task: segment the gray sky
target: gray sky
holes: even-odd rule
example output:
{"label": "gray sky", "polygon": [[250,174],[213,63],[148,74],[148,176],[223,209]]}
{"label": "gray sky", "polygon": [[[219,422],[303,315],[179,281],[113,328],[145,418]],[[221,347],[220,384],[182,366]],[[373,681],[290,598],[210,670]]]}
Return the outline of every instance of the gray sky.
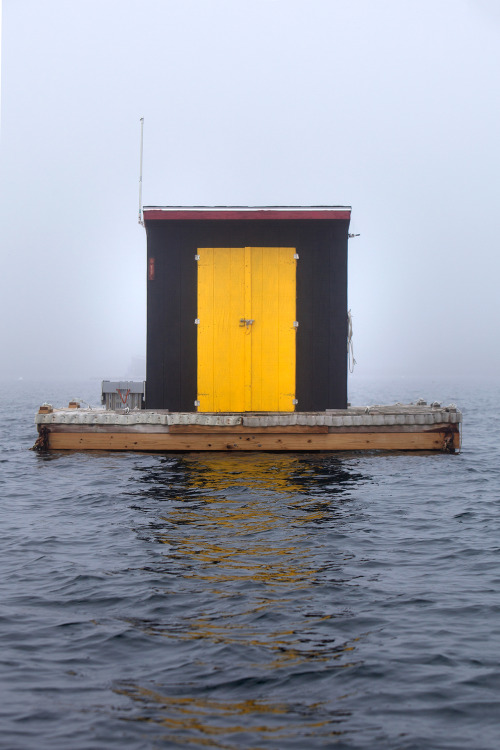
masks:
{"label": "gray sky", "polygon": [[362,235],[350,241],[349,302],[353,315],[356,377],[384,374],[407,375],[500,375],[499,320],[500,306],[498,240],[500,233],[498,202],[500,163],[500,4],[493,0],[128,0],[3,0],[0,175],[1,308],[0,377],[121,376],[145,349],[145,232],[137,223],[139,140],[139,117],[145,116],[143,204],[170,205],[350,204],[353,208],[352,231]]}

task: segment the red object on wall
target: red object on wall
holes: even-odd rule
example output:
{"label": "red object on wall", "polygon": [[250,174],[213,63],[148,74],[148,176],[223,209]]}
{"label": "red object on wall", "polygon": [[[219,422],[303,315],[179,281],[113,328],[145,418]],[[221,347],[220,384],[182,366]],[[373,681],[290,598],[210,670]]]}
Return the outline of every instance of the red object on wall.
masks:
{"label": "red object on wall", "polygon": [[155,276],[155,261],[154,257],[150,257],[148,260],[148,280],[150,281],[154,280]]}
{"label": "red object on wall", "polygon": [[124,397],[123,394],[124,389],[121,389],[117,388],[116,390],[123,404],[126,405],[130,392],[130,388],[126,390],[125,395]]}

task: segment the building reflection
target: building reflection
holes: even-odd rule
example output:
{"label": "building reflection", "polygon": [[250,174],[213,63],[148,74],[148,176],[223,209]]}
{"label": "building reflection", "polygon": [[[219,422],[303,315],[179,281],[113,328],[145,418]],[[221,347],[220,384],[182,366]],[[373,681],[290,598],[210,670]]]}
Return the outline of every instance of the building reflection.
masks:
{"label": "building reflection", "polygon": [[197,746],[235,750],[244,748],[285,747],[300,736],[319,739],[323,747],[325,740],[334,741],[344,734],[341,724],[347,714],[340,710],[334,712],[325,710],[321,703],[312,703],[305,709],[301,703],[283,703],[256,699],[215,700],[208,698],[171,696],[160,691],[129,684],[117,688],[115,692],[132,700],[139,714],[133,720],[146,722],[156,728],[156,740],[172,746]]}
{"label": "building reflection", "polygon": [[[368,478],[358,472],[355,464],[338,458],[267,454],[217,455],[210,453],[163,459],[163,463],[140,470],[134,496],[134,508],[147,508],[148,521],[140,531],[163,552],[155,568],[165,574],[165,591],[170,607],[159,617],[127,619],[131,625],[149,638],[164,640],[165,646],[187,654],[193,668],[180,675],[165,664],[165,673],[155,686],[132,684],[118,686],[119,693],[133,699],[137,720],[152,722],[166,731],[163,741],[219,747],[261,747],[270,736],[278,747],[301,728],[309,736],[327,737],[339,734],[346,713],[329,699],[314,700],[309,680],[327,680],[357,663],[355,638],[346,639],[336,625],[348,614],[342,590],[348,585],[344,568],[350,553],[342,541],[351,521],[353,490]],[[281,685],[300,683],[304,674],[304,698],[294,700]],[[205,675],[202,692],[195,687],[201,674]],[[262,699],[261,691],[272,698]],[[226,696],[219,696],[222,685]]]}

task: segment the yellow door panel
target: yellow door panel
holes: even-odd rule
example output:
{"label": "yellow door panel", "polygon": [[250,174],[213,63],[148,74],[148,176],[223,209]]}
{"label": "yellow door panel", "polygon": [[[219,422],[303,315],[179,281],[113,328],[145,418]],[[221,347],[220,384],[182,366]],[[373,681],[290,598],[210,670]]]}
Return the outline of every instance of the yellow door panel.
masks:
{"label": "yellow door panel", "polygon": [[295,248],[273,248],[252,247],[248,248],[200,248],[198,266],[198,411],[293,411],[295,394],[295,361],[296,271]]}
{"label": "yellow door panel", "polygon": [[294,403],[296,390],[295,376],[296,368],[296,268],[295,248],[282,248],[279,258],[278,303],[278,334],[277,351],[279,365],[279,376],[278,411],[295,411]]}
{"label": "yellow door panel", "polygon": [[197,355],[198,365],[197,371],[198,409],[202,411],[212,411],[213,407],[214,359],[213,360],[214,344],[213,313],[213,257],[214,253],[212,248],[199,248],[197,295],[197,303],[198,315],[203,317],[203,325],[198,319]]}
{"label": "yellow door panel", "polygon": [[243,252],[241,248],[200,248],[198,266],[198,391],[199,411],[244,411],[244,369],[245,343],[239,323],[240,318],[244,318],[244,266],[242,260]]}
{"label": "yellow door panel", "polygon": [[251,304],[251,318],[255,320],[252,326],[251,411],[293,411],[295,394],[295,342],[296,330],[294,326],[296,311],[296,264],[294,248],[272,247],[251,248],[251,283],[252,287]]}
{"label": "yellow door panel", "polygon": [[252,253],[250,248],[243,248],[244,257],[244,325],[242,329],[244,332],[244,411],[252,411],[252,330],[253,322],[251,314],[252,306]]}

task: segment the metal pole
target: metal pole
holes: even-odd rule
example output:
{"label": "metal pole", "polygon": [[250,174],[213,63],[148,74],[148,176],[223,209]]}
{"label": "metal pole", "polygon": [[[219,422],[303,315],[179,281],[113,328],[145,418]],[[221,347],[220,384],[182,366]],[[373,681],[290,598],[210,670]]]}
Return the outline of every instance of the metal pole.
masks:
{"label": "metal pole", "polygon": [[140,163],[139,186],[139,205],[138,220],[139,224],[144,225],[143,217],[142,198],[142,180],[143,158],[143,135],[144,119],[142,116],[140,119],[141,126],[140,143]]}

